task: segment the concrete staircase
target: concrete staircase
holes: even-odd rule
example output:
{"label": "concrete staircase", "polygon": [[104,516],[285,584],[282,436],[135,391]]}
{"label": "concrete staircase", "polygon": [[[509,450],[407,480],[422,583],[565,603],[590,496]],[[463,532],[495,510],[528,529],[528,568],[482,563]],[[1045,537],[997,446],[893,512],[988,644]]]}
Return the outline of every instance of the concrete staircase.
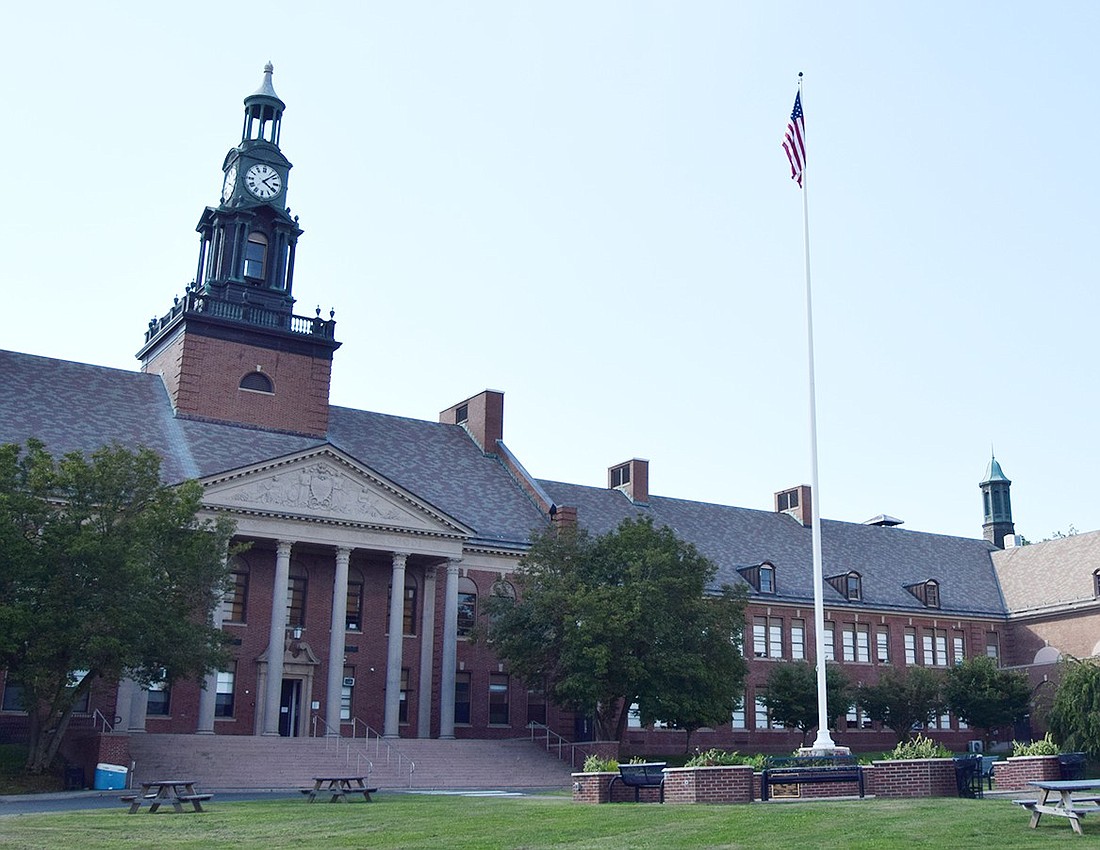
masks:
{"label": "concrete staircase", "polygon": [[341,739],[148,734],[130,736],[130,753],[135,764],[133,783],[179,777],[195,780],[204,789],[290,789],[310,786],[315,775],[370,775],[370,785],[384,790],[417,789],[565,789],[571,785],[571,767],[528,740],[465,740],[401,739],[390,742]]}

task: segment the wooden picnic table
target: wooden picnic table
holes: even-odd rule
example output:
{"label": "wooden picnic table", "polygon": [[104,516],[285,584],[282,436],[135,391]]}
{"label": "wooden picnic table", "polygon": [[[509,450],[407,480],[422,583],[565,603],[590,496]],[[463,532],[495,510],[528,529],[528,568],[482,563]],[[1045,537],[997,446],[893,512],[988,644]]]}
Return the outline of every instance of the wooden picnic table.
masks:
{"label": "wooden picnic table", "polygon": [[209,793],[201,794],[195,791],[195,780],[169,779],[141,783],[143,793],[121,796],[122,801],[131,803],[129,813],[133,814],[140,810],[142,803],[148,801],[150,814],[155,813],[163,803],[170,803],[175,813],[183,813],[183,803],[190,803],[196,812],[204,812],[201,803],[210,800],[213,795]]}
{"label": "wooden picnic table", "polygon": [[314,802],[318,794],[327,793],[331,794],[330,802],[347,801],[347,794],[362,794],[366,802],[371,802],[371,793],[377,792],[378,788],[368,788],[366,782],[369,776],[324,776],[314,777],[314,787],[301,789],[303,794],[307,794],[307,802]]}
{"label": "wooden picnic table", "polygon": [[[1100,778],[1080,780],[1032,781],[1027,784],[1042,790],[1039,800],[1020,800],[1014,801],[1032,813],[1030,827],[1035,828],[1043,814],[1068,818],[1074,833],[1083,834],[1080,824],[1080,818],[1087,814],[1100,811]],[[1086,796],[1074,798],[1073,794],[1091,792]],[[1051,801],[1051,797],[1056,791],[1058,795],[1057,801]]]}

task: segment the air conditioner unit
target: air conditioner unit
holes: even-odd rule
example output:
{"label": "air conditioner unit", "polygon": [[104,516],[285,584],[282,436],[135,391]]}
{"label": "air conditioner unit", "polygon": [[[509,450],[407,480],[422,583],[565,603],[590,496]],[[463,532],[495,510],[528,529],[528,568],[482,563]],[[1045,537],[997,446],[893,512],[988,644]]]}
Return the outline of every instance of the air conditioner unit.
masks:
{"label": "air conditioner unit", "polygon": [[967,752],[972,753],[983,753],[983,742],[980,740],[972,740],[967,742]]}
{"label": "air conditioner unit", "polygon": [[343,677],[343,687],[354,687],[356,682],[355,677]]}

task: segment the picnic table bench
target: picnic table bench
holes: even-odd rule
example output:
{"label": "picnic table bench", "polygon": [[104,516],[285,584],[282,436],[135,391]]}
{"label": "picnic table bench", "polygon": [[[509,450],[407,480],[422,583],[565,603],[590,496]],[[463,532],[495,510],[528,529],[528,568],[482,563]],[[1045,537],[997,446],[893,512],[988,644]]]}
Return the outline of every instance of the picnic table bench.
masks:
{"label": "picnic table bench", "polygon": [[640,788],[653,787],[659,789],[659,802],[664,803],[664,773],[667,763],[661,762],[654,762],[650,763],[619,764],[619,775],[612,778],[609,783],[609,795],[615,783],[620,782],[625,786],[634,788],[636,802],[640,802]]}
{"label": "picnic table bench", "polygon": [[370,794],[375,793],[380,789],[367,787],[366,782],[367,776],[324,776],[315,778],[313,787],[300,789],[301,793],[307,796],[307,802],[314,802],[318,794],[326,793],[331,795],[329,802],[347,802],[347,794],[362,794],[366,802],[372,802]]}
{"label": "picnic table bench", "polygon": [[[1083,834],[1079,820],[1087,814],[1100,812],[1100,796],[1094,793],[1086,796],[1074,797],[1074,792],[1097,792],[1100,788],[1100,780],[1085,780],[1035,781],[1027,783],[1043,791],[1038,800],[1020,799],[1012,801],[1031,813],[1030,828],[1036,828],[1043,814],[1068,818],[1074,833]],[[1055,801],[1049,800],[1053,792],[1057,792],[1059,798]]]}
{"label": "picnic table bench", "polygon": [[148,814],[155,813],[163,803],[170,803],[175,813],[183,813],[183,803],[190,803],[193,811],[203,812],[202,802],[208,801],[213,798],[213,793],[196,793],[194,780],[160,780],[158,781],[142,783],[142,793],[122,795],[119,801],[131,803],[127,813],[133,814],[139,811],[143,803],[149,802]]}
{"label": "picnic table bench", "polygon": [[761,784],[761,799],[767,801],[771,795],[771,787],[775,785],[795,785],[821,783],[835,783],[854,782],[858,783],[858,793],[861,798],[865,796],[864,776],[862,767],[853,756],[836,755],[834,756],[798,756],[770,758],[762,773]]}

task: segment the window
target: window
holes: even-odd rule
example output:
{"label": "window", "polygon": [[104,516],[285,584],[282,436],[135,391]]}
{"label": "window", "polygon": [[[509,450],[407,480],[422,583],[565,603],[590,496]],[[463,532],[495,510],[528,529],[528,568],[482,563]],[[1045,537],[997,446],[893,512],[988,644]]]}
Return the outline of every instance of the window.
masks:
{"label": "window", "polygon": [[417,586],[414,578],[407,576],[406,581],[403,608],[403,634],[410,636],[416,635]]}
{"label": "window", "polygon": [[244,277],[259,279],[264,279],[266,253],[268,244],[266,237],[262,233],[254,233],[249,234],[245,249],[244,266]]}
{"label": "window", "polygon": [[343,680],[341,689],[340,706],[340,720],[352,720],[352,715],[353,694],[355,678],[354,673],[356,668],[346,665],[343,669]]}
{"label": "window", "polygon": [[254,371],[247,374],[242,378],[239,384],[240,389],[262,393],[273,394],[274,390],[272,381],[268,376],[258,371]]}
{"label": "window", "polygon": [[640,709],[638,703],[632,703],[628,709],[627,724],[627,729],[641,729],[642,727],[640,716]]}
{"label": "window", "polygon": [[799,494],[797,488],[777,494],[777,511],[785,511],[798,507],[799,503]]}
{"label": "window", "polygon": [[218,671],[216,674],[215,717],[233,717],[234,711],[235,663],[233,668],[225,671]]}
{"label": "window", "polygon": [[792,619],[790,627],[790,656],[792,660],[805,660],[805,624],[803,619]]}
{"label": "window", "polygon": [[904,636],[905,660],[906,665],[913,666],[917,664],[916,645],[916,631],[912,628],[906,628]]}
{"label": "window", "polygon": [[[73,712],[79,714],[84,714],[88,712],[90,700],[90,691],[86,690],[74,700],[73,708]],[[69,673],[69,684],[68,688],[70,691],[76,688],[85,678],[89,672],[88,670],[76,670]]]}
{"label": "window", "polygon": [[402,668],[401,672],[399,702],[399,710],[398,715],[399,723],[408,723],[408,705],[409,683],[409,668]]}
{"label": "window", "polygon": [[938,629],[926,629],[922,635],[923,661],[924,666],[947,666],[947,640],[946,631]]}
{"label": "window", "polygon": [[1093,592],[1095,597],[1100,597],[1100,569],[1093,572],[1094,586]]}
{"label": "window", "polygon": [[753,617],[753,638],[754,656],[758,658],[768,658],[779,659],[783,657],[782,633],[783,622],[781,618]]}
{"label": "window", "polygon": [[462,577],[459,582],[458,595],[458,616],[457,620],[458,626],[457,636],[468,636],[475,626],[477,609],[477,589],[475,583],[467,577]]}
{"label": "window", "polygon": [[869,626],[865,624],[842,624],[842,637],[843,659],[847,662],[869,662],[870,658],[869,647]]}
{"label": "window", "polygon": [[772,719],[769,711],[762,699],[763,695],[758,694],[755,699],[754,710],[754,728],[759,730],[766,729],[780,729],[784,728],[782,724]]}
{"label": "window", "polygon": [[490,674],[489,687],[489,724],[505,725],[509,724],[509,675],[501,673]]}
{"label": "window", "polygon": [[738,572],[746,582],[758,592],[764,594],[773,594],[777,593],[776,584],[775,567],[768,561],[761,564],[737,568]]}
{"label": "window", "polygon": [[824,651],[825,661],[835,661],[835,636],[834,623],[826,621],[823,635],[824,639]]}
{"label": "window", "polygon": [[934,580],[929,580],[924,582],[906,586],[905,589],[916,598],[922,602],[927,608],[940,608],[940,603],[939,584]]}
{"label": "window", "polygon": [[760,566],[759,579],[759,589],[761,593],[773,594],[776,592],[775,587],[775,573],[774,566],[766,563]]}
{"label": "window", "polygon": [[148,694],[146,713],[147,716],[158,717],[168,716],[170,708],[170,691],[166,682],[151,683],[147,688]]}
{"label": "window", "polygon": [[995,660],[999,660],[999,641],[997,633],[992,632],[987,634],[986,639],[986,655]]}
{"label": "window", "polygon": [[879,663],[887,664],[890,663],[889,643],[889,631],[887,627],[883,626],[876,629],[875,639],[876,641],[876,658]]}
{"label": "window", "polygon": [[462,424],[468,421],[468,404],[462,404],[457,407],[455,413],[455,420],[456,424]]}
{"label": "window", "polygon": [[859,601],[862,597],[861,584],[861,578],[859,574],[852,572],[847,575],[846,580],[846,595],[849,600]]}
{"label": "window", "polygon": [[846,716],[846,724],[848,729],[872,729],[872,722],[869,716],[863,710],[860,706],[857,705],[849,709]]}
{"label": "window", "polygon": [[350,631],[361,631],[362,627],[363,594],[364,582],[362,574],[359,570],[350,570],[349,575],[347,589],[345,620],[345,630]]}
{"label": "window", "polygon": [[514,607],[516,599],[516,592],[514,586],[504,579],[499,579],[493,584],[489,609],[489,626],[492,627],[506,607]]}
{"label": "window", "polygon": [[454,719],[456,724],[470,724],[471,673],[467,672],[456,672],[455,687],[455,714]]}
{"label": "window", "polygon": [[246,623],[249,576],[249,567],[244,563],[238,560],[232,566],[229,586],[225,595],[225,611],[229,622]]}
{"label": "window", "polygon": [[25,711],[24,704],[24,685],[14,681],[9,678],[5,683],[2,703],[0,703],[0,710],[15,712],[21,712]]}
{"label": "window", "polygon": [[626,464],[610,470],[610,479],[611,487],[614,488],[628,484],[630,481],[630,465]]}
{"label": "window", "polygon": [[963,633],[955,631],[952,637],[953,663],[957,666],[961,664],[965,661],[965,642]]}
{"label": "window", "polygon": [[302,568],[292,568],[288,583],[287,627],[305,626],[304,616],[306,607],[307,575]]}
{"label": "window", "polygon": [[546,709],[546,697],[544,688],[530,688],[527,693],[527,722],[545,725],[547,716]]}
{"label": "window", "polygon": [[742,730],[746,729],[746,722],[745,701],[743,696],[738,700],[737,707],[732,711],[731,723],[733,730]]}

